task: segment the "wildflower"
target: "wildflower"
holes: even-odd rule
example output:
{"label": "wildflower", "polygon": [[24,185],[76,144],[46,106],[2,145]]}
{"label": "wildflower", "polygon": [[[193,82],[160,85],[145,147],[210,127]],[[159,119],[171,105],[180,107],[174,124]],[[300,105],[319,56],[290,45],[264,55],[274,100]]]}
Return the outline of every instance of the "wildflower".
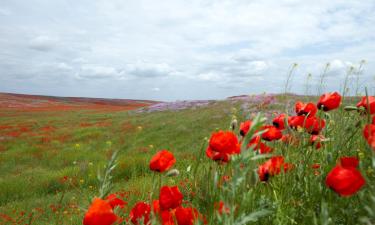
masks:
{"label": "wildflower", "polygon": [[278,115],[278,116],[274,118],[273,122],[272,122],[275,127],[281,130],[285,129],[285,121],[284,123],[286,115],[285,114],[282,114]]}
{"label": "wildflower", "polygon": [[152,171],[163,172],[169,169],[175,164],[176,160],[173,154],[167,150],[161,150],[153,156],[150,162],[149,166]]}
{"label": "wildflower", "polygon": [[341,196],[350,196],[354,194],[361,189],[361,188],[366,182],[359,171],[357,169],[358,163],[358,159],[351,157],[344,157],[340,159],[341,163],[337,165],[327,174],[326,181],[326,185]]}
{"label": "wildflower", "polygon": [[240,125],[240,135],[242,136],[246,136],[246,135],[248,132],[251,126],[252,123],[249,119],[248,121],[242,122]]}
{"label": "wildflower", "polygon": [[219,131],[212,134],[210,139],[209,141],[209,145],[206,151],[206,156],[216,161],[228,162],[231,154],[236,154],[240,153],[240,145],[236,136],[233,132],[227,131]]}
{"label": "wildflower", "polygon": [[[374,114],[375,112],[375,97],[373,96],[368,96],[368,102],[367,100],[367,96],[363,96],[360,102],[358,102],[356,106],[359,108],[360,107],[364,107],[366,110],[366,112],[370,111],[370,114]],[[367,108],[369,105],[369,109]]]}
{"label": "wildflower", "polygon": [[329,111],[335,109],[339,107],[341,103],[341,95],[337,92],[334,92],[330,93],[326,93],[321,96],[317,104],[317,108],[320,109],[322,109],[324,111]]}
{"label": "wildflower", "polygon": [[323,135],[311,135],[310,138],[310,143],[313,145],[315,145],[315,148],[318,149],[322,147],[323,142],[327,140]]}
{"label": "wildflower", "polygon": [[274,156],[272,157],[264,163],[258,167],[258,171],[259,179],[262,181],[266,181],[268,180],[270,176],[272,176],[276,175],[280,173],[282,168],[283,169],[285,173],[286,172],[292,168],[292,164],[286,163],[284,161],[284,157],[282,156]]}
{"label": "wildflower", "polygon": [[176,208],[175,214],[178,225],[191,225],[195,224],[197,220],[199,220],[200,215],[197,209],[190,207],[186,208],[179,206],[181,207]]}
{"label": "wildflower", "polygon": [[221,216],[224,212],[224,214],[228,214],[230,213],[230,209],[227,207],[223,201],[218,201],[220,202],[215,203],[215,208]]}
{"label": "wildflower", "polygon": [[270,141],[277,140],[281,139],[282,135],[281,131],[275,127],[271,125],[267,125],[262,127],[263,130],[267,129],[267,131],[266,132],[262,134],[262,139],[267,140],[265,141]]}
{"label": "wildflower", "polygon": [[375,125],[373,124],[369,124],[365,126],[363,130],[363,135],[367,142],[373,149],[374,151],[375,149]]}
{"label": "wildflower", "polygon": [[325,127],[325,120],[314,116],[315,117],[296,116],[290,116],[288,120],[289,126],[292,128],[297,128],[302,127],[306,129],[306,131],[312,134],[319,134],[321,130]]}
{"label": "wildflower", "polygon": [[173,186],[171,187],[167,186],[163,186],[160,190],[159,200],[160,208],[161,210],[165,210],[174,209],[181,205],[183,197],[182,193],[179,190],[177,186]]}
{"label": "wildflower", "polygon": [[315,116],[316,113],[318,109],[317,109],[316,105],[312,103],[308,103],[306,104],[302,102],[298,101],[295,105],[295,110],[297,114],[297,115],[301,116],[302,115],[308,115],[306,116],[311,117]]}
{"label": "wildflower", "polygon": [[118,198],[116,194],[111,194],[107,196],[106,200],[111,206],[113,210],[115,207],[124,208],[124,206],[128,203],[123,200],[119,198]]}
{"label": "wildflower", "polygon": [[95,198],[92,203],[85,215],[83,221],[83,225],[111,225],[120,219],[114,213],[110,204],[107,202],[101,199],[97,198]]}
{"label": "wildflower", "polygon": [[[150,215],[151,209],[150,205],[144,202],[138,202],[132,209],[130,212],[129,216],[132,223],[136,225],[140,225],[141,224],[147,225],[150,224]],[[143,223],[142,223],[142,219],[143,219]]]}

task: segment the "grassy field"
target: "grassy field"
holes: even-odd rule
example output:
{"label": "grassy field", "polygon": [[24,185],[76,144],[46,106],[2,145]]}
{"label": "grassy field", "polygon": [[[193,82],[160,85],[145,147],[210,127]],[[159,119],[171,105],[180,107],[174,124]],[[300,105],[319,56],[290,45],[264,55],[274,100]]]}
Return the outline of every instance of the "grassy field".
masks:
{"label": "grassy field", "polygon": [[[267,182],[258,182],[256,172],[257,166],[263,162],[264,158],[248,160],[245,156],[236,160],[247,160],[250,169],[244,175],[247,180],[241,187],[232,187],[232,196],[214,185],[216,178],[226,174],[233,174],[236,169],[235,160],[227,165],[220,166],[201,153],[207,146],[207,140],[215,130],[228,130],[234,115],[239,122],[255,117],[256,112],[263,112],[270,124],[274,116],[288,109],[291,115],[296,100],[317,102],[317,97],[292,96],[275,96],[271,103],[265,100],[250,102],[239,100],[213,101],[204,106],[175,110],[168,110],[157,112],[138,112],[134,110],[97,111],[90,109],[82,109],[30,111],[11,109],[0,109],[0,224],[81,224],[85,213],[94,196],[98,196],[98,188],[97,171],[103,170],[114,151],[119,151],[116,168],[113,173],[114,192],[119,193],[127,203],[123,213],[126,217],[135,202],[142,200],[147,201],[155,183],[155,174],[149,170],[149,160],[160,149],[169,149],[175,156],[177,161],[174,167],[180,171],[180,175],[175,177],[163,177],[163,185],[178,185],[187,200],[202,213],[210,224],[251,224],[366,224],[375,223],[375,180],[373,160],[374,153],[368,146],[362,135],[362,128],[368,118],[356,112],[345,112],[342,105],[338,110],[320,114],[327,122],[323,134],[330,139],[319,151],[308,143],[309,134],[301,131],[289,131],[300,141],[295,145],[287,145],[279,141],[269,143],[275,150],[272,155],[283,155],[286,161],[294,165],[293,169],[272,178]],[[350,197],[341,197],[325,185],[325,176],[334,167],[341,156],[358,156],[360,160],[359,169],[367,182],[358,193]],[[215,202],[224,196],[234,209],[229,219],[219,219],[213,211]],[[315,163],[321,164],[319,169],[310,168]],[[344,105],[358,102],[356,98]],[[252,215],[247,220],[241,215]],[[259,217],[251,212],[259,212]]]}

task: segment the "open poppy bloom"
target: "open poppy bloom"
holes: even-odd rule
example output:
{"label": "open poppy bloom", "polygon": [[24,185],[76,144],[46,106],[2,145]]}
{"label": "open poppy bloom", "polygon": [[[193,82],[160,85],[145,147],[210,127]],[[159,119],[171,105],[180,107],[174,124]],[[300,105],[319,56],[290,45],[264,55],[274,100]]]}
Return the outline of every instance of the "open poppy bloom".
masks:
{"label": "open poppy bloom", "polygon": [[162,150],[158,152],[152,157],[152,158],[149,166],[151,170],[159,172],[163,172],[169,169],[175,164],[176,160],[173,154],[167,150]]}
{"label": "open poppy bloom", "polygon": [[89,208],[84,217],[83,224],[84,225],[111,225],[120,220],[120,218],[114,213],[110,204],[106,201],[99,198],[95,198]]}
{"label": "open poppy bloom", "polygon": [[174,209],[181,205],[183,199],[183,195],[182,194],[179,190],[177,186],[173,186],[171,187],[167,186],[163,186],[160,190],[159,201],[160,208],[162,211],[165,210]]}
{"label": "open poppy bloom", "polygon": [[113,210],[116,207],[124,208],[124,206],[128,203],[123,200],[119,198],[118,198],[116,194],[111,194],[107,196],[106,200],[111,206]]}
{"label": "open poppy bloom", "polygon": [[[375,97],[373,96],[368,96],[368,102],[367,100],[367,96],[363,96],[360,102],[358,102],[356,106],[359,108],[360,107],[364,107],[366,110],[366,112],[370,111],[370,114],[374,114],[375,112]],[[368,107],[369,105],[369,109]]]}
{"label": "open poppy bloom", "polygon": [[321,131],[325,126],[325,120],[318,117],[309,117],[305,120],[304,127],[306,130],[308,132],[312,134],[319,134]]}
{"label": "open poppy bloom", "polygon": [[329,111],[335,109],[339,107],[341,103],[341,95],[337,92],[334,92],[330,93],[326,93],[321,96],[317,104],[317,108],[320,109],[322,109],[324,111]]}
{"label": "open poppy bloom", "polygon": [[252,123],[249,119],[248,121],[242,122],[240,125],[240,135],[242,136],[246,136],[246,135],[248,132],[251,126]]}
{"label": "open poppy bloom", "polygon": [[325,127],[325,120],[314,116],[313,117],[297,116],[292,116],[288,118],[288,123],[291,128],[295,128],[302,127],[306,129],[306,131],[312,134],[319,134],[321,130]]}
{"label": "open poppy bloom", "polygon": [[372,148],[375,152],[375,125],[373,124],[369,124],[365,126],[363,130],[363,135],[367,142]]}
{"label": "open poppy bloom", "polygon": [[[145,225],[150,224],[150,218],[151,206],[148,204],[144,202],[138,202],[132,209],[130,212],[129,216],[132,223],[136,225]],[[143,224],[142,222],[143,219]]]}
{"label": "open poppy bloom", "polygon": [[213,133],[209,141],[209,145],[206,151],[206,156],[216,161],[227,162],[229,161],[230,157],[230,155],[235,154],[239,154],[240,152],[240,145],[238,141],[237,137],[233,132],[227,131],[218,131],[220,132]]}
{"label": "open poppy bloom", "polygon": [[194,225],[196,221],[200,220],[198,219],[203,219],[197,209],[190,207],[185,208],[181,206],[177,208],[176,209],[175,214],[178,225]]}
{"label": "open poppy bloom", "polygon": [[311,103],[306,103],[306,104],[302,102],[298,101],[295,105],[295,110],[297,114],[297,115],[301,116],[302,115],[307,115],[309,117],[315,116],[316,113],[318,109],[317,108],[315,104]]}
{"label": "open poppy bloom", "polygon": [[266,140],[267,141],[272,141],[281,139],[282,135],[281,131],[274,126],[270,125],[266,125],[261,128],[263,130],[267,129],[268,130],[264,133],[262,133],[262,139]]}
{"label": "open poppy bloom", "polygon": [[333,168],[328,174],[326,178],[326,185],[341,196],[350,196],[354,194],[361,189],[361,188],[366,182],[359,171],[357,169],[358,163],[358,159],[354,157],[344,157],[340,159],[341,163]]}
{"label": "open poppy bloom", "polygon": [[266,181],[270,178],[269,177],[279,174],[282,170],[285,172],[286,172],[292,168],[292,164],[284,162],[284,157],[282,156],[274,156],[272,157],[264,163],[258,167],[258,171],[259,179],[262,181]]}
{"label": "open poppy bloom", "polygon": [[273,122],[272,122],[275,127],[281,130],[285,129],[285,119],[286,115],[285,114],[281,114],[279,115],[273,119]]}

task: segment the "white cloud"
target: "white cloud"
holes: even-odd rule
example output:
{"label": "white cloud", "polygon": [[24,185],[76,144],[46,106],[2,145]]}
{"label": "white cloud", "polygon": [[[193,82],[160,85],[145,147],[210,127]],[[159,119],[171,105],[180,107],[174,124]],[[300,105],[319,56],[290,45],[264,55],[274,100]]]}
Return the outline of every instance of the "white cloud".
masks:
{"label": "white cloud", "polygon": [[[17,4],[13,1],[5,0],[0,8],[0,16],[6,14],[0,21],[0,68],[1,76],[0,89],[5,87],[16,77],[32,79],[47,91],[53,92],[55,88],[47,86],[46,79],[57,80],[56,74],[60,74],[58,79],[66,79],[77,93],[90,89],[94,93],[97,85],[105,84],[111,87],[129,85],[125,93],[122,88],[111,88],[113,95],[132,95],[136,93],[145,97],[153,96],[155,87],[163,87],[157,94],[162,98],[207,98],[238,94],[245,90],[249,92],[280,91],[291,63],[298,62],[299,66],[293,79],[295,92],[301,92],[301,86],[307,73],[312,73],[317,78],[327,62],[330,62],[329,77],[340,78],[347,68],[352,65],[357,66],[361,58],[370,60],[364,67],[363,82],[371,79],[375,72],[375,65],[371,61],[375,56],[375,13],[375,2],[371,0],[356,1],[324,0],[311,1],[283,0],[254,1],[240,0],[190,0],[168,0],[156,2],[152,0],[99,0],[78,2],[71,8],[64,0],[49,1],[30,0],[29,4]],[[332,82],[332,89],[339,88],[339,82]],[[76,77],[84,81],[76,84]],[[137,92],[140,84],[144,92]],[[81,88],[84,83],[87,87]]]}

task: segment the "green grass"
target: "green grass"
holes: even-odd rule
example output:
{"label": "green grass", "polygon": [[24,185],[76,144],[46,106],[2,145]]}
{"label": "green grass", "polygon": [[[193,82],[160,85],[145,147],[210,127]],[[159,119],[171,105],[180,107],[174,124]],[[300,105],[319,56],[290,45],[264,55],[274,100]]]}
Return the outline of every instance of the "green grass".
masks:
{"label": "green grass", "polygon": [[[192,109],[148,113],[118,112],[102,114],[82,111],[62,112],[22,112],[4,113],[0,120],[0,125],[28,125],[31,129],[17,137],[0,141],[0,185],[0,224],[13,224],[2,219],[4,215],[22,220],[24,225],[31,218],[32,224],[80,224],[84,214],[92,198],[98,195],[97,171],[103,169],[113,152],[119,150],[117,166],[113,173],[114,191],[126,191],[132,193],[127,199],[129,210],[136,201],[148,200],[155,178],[148,168],[149,159],[159,150],[167,149],[173,152],[177,161],[175,167],[181,172],[178,177],[163,178],[163,184],[179,185],[187,199],[203,213],[212,224],[219,223],[213,210],[213,204],[223,196],[241,207],[234,211],[232,220],[224,219],[219,222],[229,224],[242,216],[261,210],[269,210],[269,214],[260,218],[255,224],[359,224],[360,218],[375,216],[366,211],[365,207],[372,204],[371,198],[374,194],[375,178],[372,165],[374,154],[367,146],[361,134],[365,119],[355,112],[346,112],[342,109],[328,113],[327,128],[323,133],[332,140],[319,151],[307,145],[308,134],[295,132],[301,143],[296,146],[288,146],[280,142],[270,144],[275,148],[274,155],[284,155],[287,161],[296,165],[292,171],[271,178],[269,182],[263,183],[256,180],[255,168],[265,159],[243,161],[250,168],[244,175],[239,169],[238,173],[246,176],[246,185],[234,188],[236,195],[231,197],[213,185],[215,175],[233,174],[234,161],[225,166],[219,166],[205,157],[199,158],[202,143],[217,129],[228,129],[233,114],[232,108],[238,109],[236,115],[240,122],[249,116],[248,111],[241,111],[239,103],[220,101],[207,107]],[[361,160],[360,169],[367,182],[364,188],[354,196],[347,198],[342,198],[325,186],[325,176],[334,165],[339,157],[347,155],[359,155]],[[317,98],[305,97],[278,97],[279,104],[262,107],[263,112],[282,112],[286,101],[293,103],[297,98],[305,101],[309,99],[315,102]],[[192,185],[180,185],[186,179],[197,184],[196,196],[191,196]],[[310,166],[314,163],[321,163],[320,175],[315,175]],[[187,171],[188,166],[197,167],[197,157],[199,161],[197,175],[193,177],[193,171]],[[97,124],[104,121],[106,125],[81,126],[81,123]],[[46,132],[41,129],[46,126],[53,126],[54,130]],[[61,209],[53,212],[50,205],[60,205]],[[259,111],[259,107],[254,105],[249,108],[254,111]],[[0,136],[5,135],[5,131],[0,129]],[[62,182],[64,176],[68,176],[68,181]]]}

